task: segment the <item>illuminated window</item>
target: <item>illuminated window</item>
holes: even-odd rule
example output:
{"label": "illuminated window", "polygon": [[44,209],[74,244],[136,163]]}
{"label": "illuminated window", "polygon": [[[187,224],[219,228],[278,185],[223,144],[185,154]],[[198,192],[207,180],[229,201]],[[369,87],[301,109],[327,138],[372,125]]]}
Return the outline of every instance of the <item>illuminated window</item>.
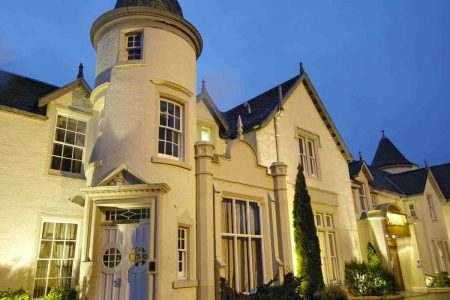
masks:
{"label": "illuminated window", "polygon": [[77,228],[77,224],[49,222],[44,222],[40,239],[39,250],[37,263],[33,298],[40,298],[47,294],[53,287],[71,287],[72,285],[74,260],[76,251]]}
{"label": "illuminated window", "polygon": [[108,248],[103,255],[103,261],[104,265],[108,268],[113,268],[117,267],[120,263],[122,258],[120,251],[116,248]]}
{"label": "illuminated window", "polygon": [[188,230],[185,228],[178,228],[178,278],[181,279],[187,279],[188,254],[187,241]]}
{"label": "illuminated window", "polygon": [[434,221],[436,221],[436,215],[434,207],[433,200],[431,195],[428,195],[427,197],[429,210],[431,219]]}
{"label": "illuminated window", "polygon": [[250,292],[254,291],[264,283],[263,266],[263,241],[260,207],[258,203],[234,199],[224,199],[222,202],[221,220],[222,240],[222,257],[225,263],[225,278],[229,282],[230,287],[240,292]]}
{"label": "illuminated window", "polygon": [[300,162],[302,165],[304,170],[304,174],[318,179],[319,175],[317,158],[316,143],[314,140],[305,138],[303,137],[299,137]]}
{"label": "illuminated window", "polygon": [[83,154],[85,150],[86,130],[86,122],[81,121],[64,116],[58,115],[57,118],[56,128],[53,146],[51,165],[51,169],[69,173],[81,174],[83,162]]}
{"label": "illuminated window", "polygon": [[[317,231],[320,247],[321,258],[322,266],[322,271],[325,282],[330,283],[334,283],[339,281],[339,269],[337,252],[336,239],[336,233],[333,215],[330,214],[316,213],[316,225],[319,224],[319,219],[322,226],[317,226],[318,233]],[[325,219],[325,224],[321,223]]]}
{"label": "illuminated window", "polygon": [[410,215],[415,218],[417,218],[417,215],[415,205],[412,203],[411,203],[407,206],[409,207]]}
{"label": "illuminated window", "polygon": [[141,60],[142,58],[142,33],[140,32],[133,32],[135,33],[130,33],[126,35],[126,43],[127,59],[130,60]]}
{"label": "illuminated window", "polygon": [[158,150],[159,154],[178,159],[180,159],[181,155],[182,129],[182,106],[168,100],[160,100],[160,116],[159,137]]}
{"label": "illuminated window", "polygon": [[361,211],[366,212],[367,210],[367,199],[366,192],[364,184],[361,184],[359,188],[359,193],[360,207]]}
{"label": "illuminated window", "polygon": [[200,137],[201,141],[204,141],[211,142],[211,128],[203,126],[201,126],[200,129]]}

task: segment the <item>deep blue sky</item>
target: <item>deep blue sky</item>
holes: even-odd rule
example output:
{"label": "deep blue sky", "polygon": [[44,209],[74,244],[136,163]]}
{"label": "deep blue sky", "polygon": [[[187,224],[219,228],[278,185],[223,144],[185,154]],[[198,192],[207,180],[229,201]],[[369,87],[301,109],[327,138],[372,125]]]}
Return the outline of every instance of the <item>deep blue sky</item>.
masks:
{"label": "deep blue sky", "polygon": [[[313,1],[299,0],[231,0],[180,0],[186,18],[198,28],[204,38],[204,51],[198,62],[198,79],[206,79],[208,89],[222,110],[230,108],[297,74],[299,61],[304,61],[306,69],[340,132],[355,157],[361,148],[367,161],[371,161],[383,129],[408,158],[421,165],[426,158],[432,164],[450,162],[450,12],[450,0],[317,0]],[[0,12],[0,68],[61,86],[75,79],[79,62],[84,61],[86,77],[92,84],[95,64],[95,53],[89,41],[90,26],[99,15],[114,6],[115,0],[50,0],[40,1],[27,0],[23,1],[2,1]]]}

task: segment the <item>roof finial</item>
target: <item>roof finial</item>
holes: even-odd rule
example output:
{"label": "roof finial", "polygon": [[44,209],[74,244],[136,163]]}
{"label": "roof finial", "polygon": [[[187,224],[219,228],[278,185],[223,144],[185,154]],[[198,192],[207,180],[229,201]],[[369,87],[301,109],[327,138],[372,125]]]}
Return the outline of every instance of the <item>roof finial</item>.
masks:
{"label": "roof finial", "polygon": [[386,138],[385,131],[383,128],[382,133],[382,138]]}
{"label": "roof finial", "polygon": [[77,79],[80,79],[84,77],[84,67],[82,63],[80,63],[79,67],[78,76],[77,74]]}
{"label": "roof finial", "polygon": [[240,115],[238,116],[237,129],[237,138],[240,140],[244,139],[243,138],[243,125],[242,120]]}
{"label": "roof finial", "polygon": [[203,92],[206,88],[206,82],[203,78],[202,83],[202,90]]}
{"label": "roof finial", "polygon": [[363,161],[363,154],[361,150],[359,150],[359,160],[362,161]]}
{"label": "roof finial", "polygon": [[425,168],[428,169],[429,168],[429,164],[427,159],[425,159]]}
{"label": "roof finial", "polygon": [[304,74],[305,72],[304,66],[303,62],[300,62],[300,75]]}

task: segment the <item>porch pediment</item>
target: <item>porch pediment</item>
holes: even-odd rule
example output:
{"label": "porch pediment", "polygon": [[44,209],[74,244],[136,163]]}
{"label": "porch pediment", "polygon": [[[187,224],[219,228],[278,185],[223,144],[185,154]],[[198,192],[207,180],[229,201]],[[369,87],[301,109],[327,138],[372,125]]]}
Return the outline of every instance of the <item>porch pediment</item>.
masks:
{"label": "porch pediment", "polygon": [[130,169],[124,164],[123,164],[117,168],[107,175],[97,186],[120,186],[135,185],[148,184],[143,179]]}

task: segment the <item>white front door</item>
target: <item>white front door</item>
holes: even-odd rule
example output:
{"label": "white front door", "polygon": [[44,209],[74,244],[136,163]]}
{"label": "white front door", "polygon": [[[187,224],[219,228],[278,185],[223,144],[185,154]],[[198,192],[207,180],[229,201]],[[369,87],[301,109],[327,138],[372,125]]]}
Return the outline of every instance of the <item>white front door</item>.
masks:
{"label": "white front door", "polygon": [[142,221],[138,224],[127,224],[102,226],[101,243],[98,262],[99,275],[98,280],[99,284],[98,295],[98,300],[148,300],[149,283],[148,272],[150,230],[149,221]]}

